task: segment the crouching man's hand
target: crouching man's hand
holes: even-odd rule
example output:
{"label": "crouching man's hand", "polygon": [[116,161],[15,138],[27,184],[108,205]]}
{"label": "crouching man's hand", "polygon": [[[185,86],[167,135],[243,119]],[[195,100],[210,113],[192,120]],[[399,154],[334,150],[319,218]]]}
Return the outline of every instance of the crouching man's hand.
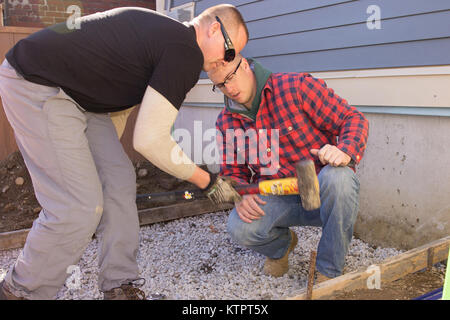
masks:
{"label": "crouching man's hand", "polygon": [[237,191],[232,187],[237,184],[235,181],[227,177],[218,176],[217,174],[210,174],[210,182],[208,186],[203,190],[204,194],[215,204],[226,203],[231,203],[233,204],[242,200],[242,198]]}
{"label": "crouching man's hand", "polygon": [[351,157],[333,145],[327,144],[320,149],[310,149],[311,154],[317,156],[323,165],[329,164],[335,167],[342,166],[346,166],[351,162]]}
{"label": "crouching man's hand", "polygon": [[262,200],[258,195],[254,194],[244,195],[242,201],[236,203],[236,210],[239,216],[244,222],[251,223],[253,220],[258,219],[265,214],[258,204],[262,204],[262,205],[266,204],[266,201]]}

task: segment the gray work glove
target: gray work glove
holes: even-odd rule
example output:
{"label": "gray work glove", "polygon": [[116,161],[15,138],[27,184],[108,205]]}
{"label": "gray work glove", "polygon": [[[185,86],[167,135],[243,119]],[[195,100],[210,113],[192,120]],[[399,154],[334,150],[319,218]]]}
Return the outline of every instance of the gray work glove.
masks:
{"label": "gray work glove", "polygon": [[231,203],[233,204],[242,200],[241,195],[233,188],[237,183],[233,180],[227,177],[223,177],[216,174],[210,174],[210,182],[208,186],[203,190],[204,194],[215,204],[227,203]]}

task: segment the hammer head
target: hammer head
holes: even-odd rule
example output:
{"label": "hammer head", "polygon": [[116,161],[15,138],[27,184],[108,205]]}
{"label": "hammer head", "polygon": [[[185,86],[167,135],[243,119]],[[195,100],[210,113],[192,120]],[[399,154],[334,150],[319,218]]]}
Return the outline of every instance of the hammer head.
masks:
{"label": "hammer head", "polygon": [[319,183],[315,169],[314,161],[308,159],[297,162],[295,166],[297,175],[298,183],[298,188],[302,203],[303,208],[309,211],[314,210],[320,208],[320,194]]}

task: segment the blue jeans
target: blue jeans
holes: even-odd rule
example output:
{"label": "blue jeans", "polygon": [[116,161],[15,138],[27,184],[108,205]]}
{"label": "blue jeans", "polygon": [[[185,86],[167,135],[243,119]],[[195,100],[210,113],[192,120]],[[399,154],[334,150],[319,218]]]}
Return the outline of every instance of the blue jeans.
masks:
{"label": "blue jeans", "polygon": [[259,206],[266,214],[258,220],[253,220],[252,224],[240,220],[235,207],[231,212],[228,220],[227,229],[232,239],[237,243],[273,259],[278,259],[284,256],[289,246],[291,239],[289,226],[322,226],[322,235],[318,247],[316,265],[317,270],[328,277],[333,278],[342,274],[346,256],[353,233],[353,228],[359,208],[359,182],[353,170],[347,167],[334,167],[327,165],[320,172],[318,176],[320,188],[321,207],[317,210],[307,211],[302,207],[300,197],[296,195],[282,196],[260,196],[267,203]]}

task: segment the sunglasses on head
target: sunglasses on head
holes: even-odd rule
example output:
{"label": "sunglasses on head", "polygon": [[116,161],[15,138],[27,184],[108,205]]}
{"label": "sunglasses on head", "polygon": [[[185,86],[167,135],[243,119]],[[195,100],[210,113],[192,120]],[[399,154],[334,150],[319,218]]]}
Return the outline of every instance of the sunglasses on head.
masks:
{"label": "sunglasses on head", "polygon": [[223,24],[218,16],[215,16],[216,20],[219,22],[221,29],[221,31],[225,40],[225,54],[224,59],[226,62],[230,62],[234,60],[235,56],[235,51],[234,46],[225,29],[223,25]]}

